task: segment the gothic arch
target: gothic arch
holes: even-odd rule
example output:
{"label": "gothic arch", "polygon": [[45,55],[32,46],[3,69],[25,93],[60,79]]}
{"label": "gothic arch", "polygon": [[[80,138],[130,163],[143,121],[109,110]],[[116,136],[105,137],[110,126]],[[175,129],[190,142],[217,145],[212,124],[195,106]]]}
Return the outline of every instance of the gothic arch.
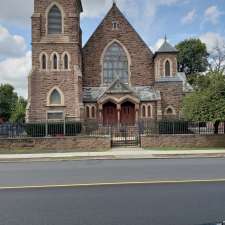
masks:
{"label": "gothic arch", "polygon": [[[50,57],[51,69],[51,70],[58,71],[60,70],[60,57],[58,53],[57,52],[53,52]],[[54,63],[54,56],[58,57],[57,58],[57,67],[55,70]]]}
{"label": "gothic arch", "polygon": [[122,48],[125,53],[127,57],[128,65],[128,84],[132,83],[131,82],[130,80],[131,78],[131,73],[130,69],[132,65],[131,57],[127,49],[124,44],[122,44],[119,40],[115,39],[114,39],[108,43],[105,47],[101,55],[100,61],[101,71],[101,82],[103,86],[104,84],[104,58],[106,53],[110,46],[114,44],[115,43],[116,43]]}
{"label": "gothic arch", "polygon": [[[62,54],[61,58],[62,66],[63,70],[66,70],[67,71],[71,69],[71,58],[70,54],[66,51]],[[68,60],[68,68],[65,68],[65,58],[67,54]]]}
{"label": "gothic arch", "polygon": [[[40,68],[41,71],[47,71],[48,69],[48,54],[45,52],[41,52],[39,56],[39,60]],[[43,58],[45,55],[45,60],[46,60],[45,64],[46,68],[43,68],[44,65]]]}
{"label": "gothic arch", "polygon": [[64,22],[65,14],[63,8],[58,2],[55,1],[53,2],[47,7],[45,15],[46,21],[46,35],[48,35],[49,34],[48,29],[48,25],[49,23],[48,18],[50,10],[55,6],[60,10],[61,14],[61,27],[62,25],[61,29],[62,29],[61,33],[58,34],[64,34]]}
{"label": "gothic arch", "polygon": [[[172,77],[173,75],[173,63],[171,59],[170,58],[166,58],[163,63],[163,76],[166,77]],[[170,74],[166,74],[166,63],[169,62],[170,68]]]}
{"label": "gothic arch", "polygon": [[176,111],[173,106],[169,105],[171,106],[168,106],[165,110],[165,115],[176,115]]}
{"label": "gothic arch", "polygon": [[[56,86],[54,87],[48,92],[47,97],[47,105],[50,106],[64,106],[64,95],[60,88],[59,88]],[[60,96],[60,99],[61,103],[59,104],[52,104],[51,102],[51,98],[54,91],[57,91]]]}

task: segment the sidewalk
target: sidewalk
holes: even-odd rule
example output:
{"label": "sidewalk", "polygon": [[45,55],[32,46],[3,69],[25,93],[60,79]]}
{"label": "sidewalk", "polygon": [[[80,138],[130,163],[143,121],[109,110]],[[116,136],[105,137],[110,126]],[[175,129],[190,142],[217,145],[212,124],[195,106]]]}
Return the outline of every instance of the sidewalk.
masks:
{"label": "sidewalk", "polygon": [[144,150],[140,148],[116,148],[106,152],[82,152],[60,153],[53,153],[31,154],[6,154],[0,155],[0,162],[15,161],[29,161],[62,160],[74,160],[109,159],[164,159],[185,158],[214,158],[218,157],[225,158],[225,150],[218,150],[214,149],[210,150],[178,150],[170,151],[172,150],[167,151],[151,150]]}

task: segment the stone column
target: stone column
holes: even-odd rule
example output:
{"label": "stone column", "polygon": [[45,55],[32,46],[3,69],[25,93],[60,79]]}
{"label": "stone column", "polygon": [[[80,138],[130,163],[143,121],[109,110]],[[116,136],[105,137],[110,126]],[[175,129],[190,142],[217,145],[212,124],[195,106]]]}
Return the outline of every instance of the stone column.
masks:
{"label": "stone column", "polygon": [[161,121],[163,116],[162,109],[162,105],[161,101],[157,101],[156,107],[157,107],[156,111],[157,109],[157,118],[158,122],[160,119]]}
{"label": "stone column", "polygon": [[119,104],[117,104],[117,124],[120,125],[121,115],[121,105]]}
{"label": "stone column", "polygon": [[99,113],[99,121],[100,125],[103,125],[103,109],[102,104],[99,104],[99,109],[98,107]]}
{"label": "stone column", "polygon": [[139,112],[140,108],[139,104],[135,104],[135,123],[138,124],[139,120]]}

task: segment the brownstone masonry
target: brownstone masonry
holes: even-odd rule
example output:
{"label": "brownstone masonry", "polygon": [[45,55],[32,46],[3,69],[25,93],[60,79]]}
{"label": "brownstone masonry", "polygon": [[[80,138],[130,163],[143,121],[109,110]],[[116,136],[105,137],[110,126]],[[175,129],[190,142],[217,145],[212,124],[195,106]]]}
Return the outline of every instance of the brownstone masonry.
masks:
{"label": "brownstone masonry", "polygon": [[48,120],[62,120],[67,117],[80,121],[98,120],[100,125],[123,124],[133,125],[140,119],[160,120],[164,118],[179,118],[182,98],[185,93],[184,81],[177,71],[177,50],[166,40],[158,51],[153,53],[118,8],[114,2],[110,10],[86,44],[82,48],[82,32],[80,26],[80,15],[83,11],[81,0],[34,0],[34,12],[32,18],[32,70],[29,76],[29,86],[27,114],[26,120],[33,123]]}

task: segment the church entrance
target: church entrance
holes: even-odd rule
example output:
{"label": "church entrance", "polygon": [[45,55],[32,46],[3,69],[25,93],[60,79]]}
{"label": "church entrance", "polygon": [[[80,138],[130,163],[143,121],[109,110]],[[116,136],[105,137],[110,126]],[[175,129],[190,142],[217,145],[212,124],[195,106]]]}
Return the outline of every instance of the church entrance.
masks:
{"label": "church entrance", "polygon": [[113,102],[109,102],[105,104],[104,103],[103,110],[103,124],[106,126],[116,125],[118,121],[117,116],[117,108],[116,104],[112,103]]}
{"label": "church entrance", "polygon": [[121,105],[121,118],[120,116],[121,121],[120,121],[122,125],[130,126],[134,126],[135,124],[135,105],[133,103],[129,102],[126,102]]}

